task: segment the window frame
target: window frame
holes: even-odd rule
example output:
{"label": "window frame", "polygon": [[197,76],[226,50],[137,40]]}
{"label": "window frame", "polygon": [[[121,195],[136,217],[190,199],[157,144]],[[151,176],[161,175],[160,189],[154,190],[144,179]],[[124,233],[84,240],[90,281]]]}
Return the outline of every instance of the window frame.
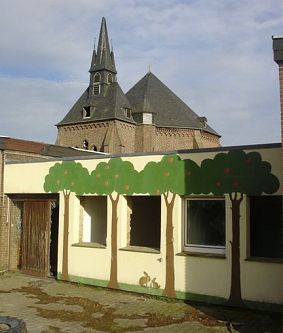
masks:
{"label": "window frame", "polygon": [[[183,251],[185,252],[209,254],[224,255],[226,254],[226,200],[225,196],[208,196],[202,197],[197,196],[199,197],[184,197],[183,200]],[[210,245],[192,244],[187,244],[187,234],[189,223],[188,217],[187,214],[187,202],[190,201],[201,201],[199,200],[221,201],[225,202],[224,203],[224,225],[225,229],[224,232],[225,236],[224,243],[225,241],[225,246],[214,246]]]}

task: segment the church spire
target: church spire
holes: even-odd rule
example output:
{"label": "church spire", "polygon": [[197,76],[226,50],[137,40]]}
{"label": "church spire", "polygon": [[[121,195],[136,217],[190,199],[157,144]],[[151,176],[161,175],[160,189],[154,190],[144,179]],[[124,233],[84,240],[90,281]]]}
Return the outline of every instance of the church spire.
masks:
{"label": "church spire", "polygon": [[97,47],[97,53],[94,46],[94,49],[93,54],[90,71],[91,73],[103,70],[106,70],[111,72],[115,74],[117,73],[115,65],[114,55],[113,50],[110,50],[110,47],[108,35],[106,21],[105,17],[102,18],[99,39]]}

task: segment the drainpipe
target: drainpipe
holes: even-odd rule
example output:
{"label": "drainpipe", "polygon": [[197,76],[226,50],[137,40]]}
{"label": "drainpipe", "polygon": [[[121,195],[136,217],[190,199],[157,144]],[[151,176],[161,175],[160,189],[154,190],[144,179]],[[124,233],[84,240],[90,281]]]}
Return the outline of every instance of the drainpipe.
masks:
{"label": "drainpipe", "polygon": [[[282,175],[280,180],[282,188],[283,186],[283,36],[281,37],[276,37],[272,36],[273,42],[273,49],[274,61],[278,64],[279,70],[279,82],[280,96],[281,122],[281,145],[282,143],[281,152],[281,169]],[[283,225],[281,230],[282,234],[282,239],[283,237]],[[283,246],[281,250],[282,252],[282,256],[283,254]],[[283,194],[281,189],[281,195]],[[282,201],[282,207],[283,205],[283,199]]]}

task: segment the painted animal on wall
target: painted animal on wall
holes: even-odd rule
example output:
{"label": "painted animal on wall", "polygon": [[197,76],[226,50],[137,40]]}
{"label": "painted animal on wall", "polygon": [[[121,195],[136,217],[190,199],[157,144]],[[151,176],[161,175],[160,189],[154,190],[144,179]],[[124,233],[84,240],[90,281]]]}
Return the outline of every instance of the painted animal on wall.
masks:
{"label": "painted animal on wall", "polygon": [[151,195],[162,195],[165,201],[167,213],[166,222],[166,271],[165,286],[162,294],[167,297],[176,297],[175,288],[174,252],[173,225],[173,211],[175,200],[177,194],[181,195],[185,193],[184,174],[184,162],[176,155],[168,155],[163,157],[160,162],[149,162],[140,173],[141,192],[150,194]]}

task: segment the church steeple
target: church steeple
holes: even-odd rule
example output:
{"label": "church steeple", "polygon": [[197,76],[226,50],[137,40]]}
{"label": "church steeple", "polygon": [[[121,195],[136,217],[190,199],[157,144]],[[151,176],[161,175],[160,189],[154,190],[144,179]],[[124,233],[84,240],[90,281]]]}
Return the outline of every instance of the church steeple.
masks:
{"label": "church steeple", "polygon": [[91,64],[90,73],[103,70],[106,70],[113,73],[113,74],[117,74],[115,63],[113,50],[110,49],[110,47],[107,29],[106,20],[104,16],[102,19],[100,32],[98,44],[97,49],[97,53],[94,46],[93,56]]}
{"label": "church steeple", "polygon": [[116,81],[116,75],[117,73],[115,63],[113,50],[110,47],[105,16],[102,19],[97,51],[94,44],[94,47],[91,65],[89,72],[90,72],[90,77],[89,96],[98,95],[105,95],[107,91],[108,87],[112,82]]}

